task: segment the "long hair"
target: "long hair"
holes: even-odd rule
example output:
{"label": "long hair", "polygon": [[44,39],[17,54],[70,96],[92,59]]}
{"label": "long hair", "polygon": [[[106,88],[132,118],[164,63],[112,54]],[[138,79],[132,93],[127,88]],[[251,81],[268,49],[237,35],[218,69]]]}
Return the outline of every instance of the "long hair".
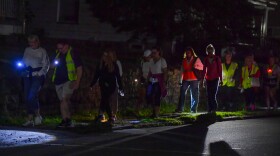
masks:
{"label": "long hair", "polygon": [[183,59],[184,57],[184,60],[187,56],[186,55],[187,51],[191,51],[193,57],[197,57],[197,56],[193,48],[191,47],[186,47],[184,51]]}
{"label": "long hair", "polygon": [[106,50],[103,54],[100,64],[100,70],[103,66],[104,64],[105,68],[106,66],[109,72],[113,72],[114,68],[114,61],[112,57],[111,58]]}

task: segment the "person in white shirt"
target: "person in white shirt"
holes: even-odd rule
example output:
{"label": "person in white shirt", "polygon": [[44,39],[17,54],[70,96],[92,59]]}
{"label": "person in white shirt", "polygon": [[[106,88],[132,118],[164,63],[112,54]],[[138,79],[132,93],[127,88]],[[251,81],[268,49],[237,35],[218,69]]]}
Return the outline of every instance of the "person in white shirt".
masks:
{"label": "person in white shirt", "polygon": [[23,62],[24,68],[22,76],[23,76],[24,92],[24,99],[25,103],[27,106],[27,111],[28,115],[27,120],[23,125],[24,126],[29,126],[40,125],[42,122],[42,118],[40,114],[40,106],[38,96],[40,90],[44,82],[45,76],[47,73],[49,69],[50,64],[49,62],[49,58],[45,49],[40,46],[40,42],[38,36],[34,35],[30,35],[28,38],[29,47],[25,48],[24,55],[22,60]]}
{"label": "person in white shirt", "polygon": [[153,112],[152,117],[155,118],[159,116],[160,110],[160,103],[161,99],[167,95],[166,85],[167,79],[167,65],[166,61],[160,54],[161,52],[159,47],[153,47],[152,50],[152,62],[150,68],[150,72],[148,76],[149,86],[148,84],[147,91],[147,96],[153,103]]}

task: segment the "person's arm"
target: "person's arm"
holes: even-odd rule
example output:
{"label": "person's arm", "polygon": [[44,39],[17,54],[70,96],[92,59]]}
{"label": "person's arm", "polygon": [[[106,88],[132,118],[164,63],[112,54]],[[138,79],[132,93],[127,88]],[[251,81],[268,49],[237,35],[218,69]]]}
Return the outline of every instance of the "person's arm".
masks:
{"label": "person's arm", "polygon": [[41,70],[39,71],[38,72],[38,76],[46,75],[49,69],[50,65],[49,58],[47,53],[44,48],[43,52],[43,56],[41,57],[43,57],[42,61],[42,65],[43,65]]}
{"label": "person's arm", "polygon": [[222,65],[221,58],[217,56],[218,70],[219,77],[220,79],[221,84],[222,82]]}
{"label": "person's arm", "polygon": [[207,71],[207,67],[206,62],[207,56],[204,60],[203,73],[203,80],[205,80]]}
{"label": "person's arm", "polygon": [[119,90],[123,91],[123,86],[121,78],[119,69],[118,65],[115,65],[115,74],[117,81],[119,89]]}
{"label": "person's arm", "polygon": [[194,68],[199,70],[203,70],[204,67],[202,62],[201,62],[200,58],[197,58],[195,64],[194,63]]}
{"label": "person's arm", "polygon": [[121,62],[118,60],[116,62],[118,67],[120,76],[122,77],[123,73]]}
{"label": "person's arm", "polygon": [[168,77],[168,73],[166,60],[163,58],[161,58],[161,62],[162,60],[161,65],[161,66],[164,77],[164,81],[166,84]]}
{"label": "person's arm", "polygon": [[94,77],[91,83],[90,87],[93,87],[97,82],[100,76],[100,72],[101,74],[100,69],[100,65],[98,65],[95,72]]}

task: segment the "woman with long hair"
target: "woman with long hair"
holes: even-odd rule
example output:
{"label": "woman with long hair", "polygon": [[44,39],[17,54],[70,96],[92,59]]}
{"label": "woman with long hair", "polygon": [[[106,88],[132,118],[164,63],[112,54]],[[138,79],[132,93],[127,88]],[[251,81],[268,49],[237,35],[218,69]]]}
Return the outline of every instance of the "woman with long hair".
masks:
{"label": "woman with long hair", "polygon": [[123,90],[123,87],[119,71],[119,69],[116,63],[110,55],[108,51],[105,51],[102,56],[101,61],[95,72],[94,78],[91,84],[91,87],[95,86],[98,82],[100,87],[101,93],[101,99],[100,103],[99,114],[96,120],[100,121],[105,118],[104,117],[104,113],[106,112],[109,118],[109,124],[113,124],[115,120],[112,111],[111,104],[110,104],[114,98],[114,93],[116,90],[118,84],[119,90]]}

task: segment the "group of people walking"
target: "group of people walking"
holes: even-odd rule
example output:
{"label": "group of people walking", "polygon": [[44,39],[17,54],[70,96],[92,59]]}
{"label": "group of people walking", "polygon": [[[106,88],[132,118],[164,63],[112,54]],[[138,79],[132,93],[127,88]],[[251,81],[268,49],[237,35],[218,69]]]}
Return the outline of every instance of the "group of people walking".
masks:
{"label": "group of people walking", "polygon": [[[233,61],[233,48],[227,48],[222,58],[216,55],[214,46],[210,43],[206,48],[206,56],[202,62],[192,47],[186,47],[184,50],[184,55],[181,61],[181,71],[179,84],[180,92],[179,101],[177,105],[176,114],[185,111],[185,104],[186,94],[189,89],[190,93],[190,113],[196,113],[199,101],[200,84],[206,88],[207,104],[207,111],[210,113],[215,113],[218,109],[223,110],[237,110],[238,105],[235,100],[234,96],[238,95],[237,90],[244,94],[244,110],[256,110],[256,97],[260,87],[264,87],[265,101],[268,110],[270,110],[272,105],[276,109],[278,108],[276,93],[279,87],[280,77],[280,69],[276,62],[276,57],[272,55],[268,57],[268,61],[262,71],[256,62],[255,62],[253,54],[246,54],[243,65],[240,67],[238,63]],[[164,90],[164,88],[158,89],[165,85],[160,85],[161,81],[157,80],[156,82],[153,82],[154,71],[152,70],[160,59],[156,60],[153,54],[149,55],[149,50],[145,50],[143,58],[142,64],[142,77],[147,83],[140,88],[141,91],[139,95],[140,99],[138,103],[143,103],[143,97],[145,89],[147,93],[145,97],[148,104],[150,100],[157,101],[153,103],[154,113],[158,108],[158,102],[164,96],[159,96],[154,90]],[[151,92],[151,83],[152,87],[153,92]]]}
{"label": "group of people walking", "polygon": [[[222,93],[221,104],[227,109],[235,105],[232,96],[236,87],[239,87],[245,95],[245,110],[255,110],[256,87],[260,87],[260,76],[263,75],[263,83],[265,94],[267,107],[273,106],[277,108],[276,92],[279,87],[280,73],[280,68],[275,62],[275,57],[271,56],[263,71],[261,71],[258,65],[254,60],[254,55],[247,55],[240,71],[238,64],[232,61],[233,52],[229,49],[225,52],[224,61],[216,55],[214,46],[210,43],[206,48],[206,56],[203,61],[198,57],[192,47],[186,47],[181,62],[180,94],[178,106],[175,112],[184,112],[186,93],[190,87],[191,98],[190,107],[190,113],[196,113],[199,102],[200,82],[206,87],[207,93],[208,112],[212,113],[218,110],[217,94],[220,87]],[[59,41],[56,46],[56,55],[53,61],[50,63],[46,50],[40,46],[40,42],[38,36],[31,34],[28,38],[29,47],[25,49],[23,58],[24,70],[22,75],[24,84],[24,99],[27,106],[27,110],[28,116],[23,126],[29,126],[40,125],[42,121],[38,96],[47,74],[50,67],[54,69],[52,78],[60,104],[61,122],[58,126],[63,127],[72,127],[72,121],[69,107],[71,100],[71,96],[76,89],[79,88],[83,71],[83,67],[81,59],[78,53],[65,41]],[[89,87],[92,89],[99,83],[101,94],[101,99],[99,111],[96,121],[102,121],[105,117],[104,112],[108,115],[110,125],[115,122],[118,109],[118,95],[123,95],[122,68],[120,61],[116,58],[116,52],[112,49],[106,49],[103,53],[99,64],[97,65],[94,77]],[[154,47],[145,51],[143,57],[141,64],[142,72],[140,80],[141,84],[138,104],[146,102],[153,106],[153,110],[152,117],[158,117],[160,112],[160,105],[161,101],[167,94],[166,84],[168,79],[167,62],[162,56],[162,52],[160,47]],[[241,85],[236,85],[239,78]]]}

